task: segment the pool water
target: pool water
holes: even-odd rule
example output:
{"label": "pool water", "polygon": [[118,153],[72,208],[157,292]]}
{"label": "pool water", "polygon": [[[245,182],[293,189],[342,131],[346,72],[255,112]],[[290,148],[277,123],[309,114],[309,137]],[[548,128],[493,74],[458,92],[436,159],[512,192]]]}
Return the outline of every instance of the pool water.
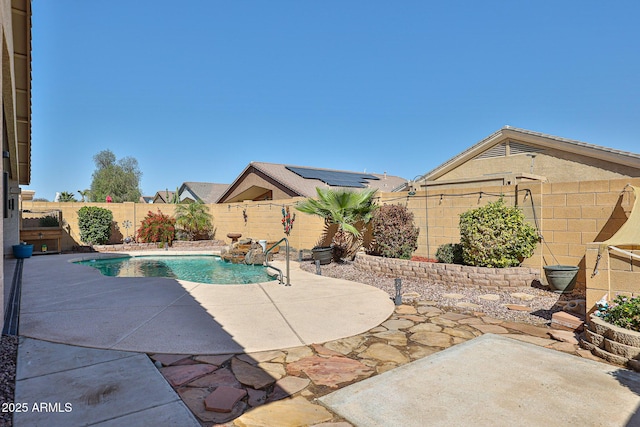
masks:
{"label": "pool water", "polygon": [[226,262],[215,256],[185,255],[187,256],[145,256],[110,258],[78,261],[77,264],[89,266],[96,268],[104,275],[118,277],[164,277],[201,283],[212,284],[243,284],[264,282],[274,280],[268,275],[266,267],[259,265],[232,264]]}

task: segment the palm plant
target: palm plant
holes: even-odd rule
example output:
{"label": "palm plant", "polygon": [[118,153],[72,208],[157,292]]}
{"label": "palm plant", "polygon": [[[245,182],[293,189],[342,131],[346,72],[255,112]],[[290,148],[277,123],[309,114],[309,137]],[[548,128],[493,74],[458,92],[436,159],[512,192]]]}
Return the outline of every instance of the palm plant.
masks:
{"label": "palm plant", "polygon": [[75,198],[73,193],[65,191],[64,191],[60,193],[59,202],[76,202],[77,200]]}
{"label": "palm plant", "polygon": [[199,201],[194,203],[182,204],[177,204],[175,212],[176,224],[187,236],[189,240],[195,240],[200,237],[208,234],[212,229],[212,217],[208,211],[208,207]]}
{"label": "palm plant", "polygon": [[353,258],[363,242],[362,236],[377,207],[373,200],[376,190],[370,189],[359,192],[317,188],[317,199],[309,198],[297,204],[295,208],[301,212],[319,216],[324,218],[327,228],[331,225],[337,225],[337,230],[332,239],[332,244],[334,248],[334,259],[339,260],[346,258]]}

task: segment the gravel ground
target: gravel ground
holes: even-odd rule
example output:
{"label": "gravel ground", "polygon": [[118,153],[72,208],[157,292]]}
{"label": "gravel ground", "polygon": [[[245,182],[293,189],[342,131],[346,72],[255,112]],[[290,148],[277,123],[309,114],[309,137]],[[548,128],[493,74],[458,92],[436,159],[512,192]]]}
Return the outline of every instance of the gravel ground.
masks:
{"label": "gravel ground", "polygon": [[[0,342],[0,407],[5,403],[14,403],[14,398],[16,367],[16,362],[18,342],[18,338],[15,336],[2,335]],[[12,426],[12,413],[7,411],[2,410],[0,413],[0,426]]]}
{"label": "gravel ground", "polygon": [[[549,324],[553,313],[561,310],[566,301],[578,299],[584,299],[584,295],[576,291],[570,294],[562,295],[544,289],[532,287],[524,287],[514,291],[499,291],[474,288],[451,286],[415,280],[402,279],[402,286],[403,302],[408,303],[420,300],[427,300],[434,301],[438,307],[462,311],[466,309],[455,305],[462,302],[473,303],[482,307],[478,309],[471,309],[471,311],[480,311],[492,317],[510,321],[524,322],[536,325]],[[355,267],[351,262],[339,263],[333,263],[321,266],[322,275],[354,281],[374,286],[387,292],[392,299],[395,295],[395,278],[363,271]],[[302,261],[301,268],[306,271],[316,273],[316,268],[312,261]],[[508,309],[505,304],[525,305],[531,308],[531,312]],[[515,293],[525,293],[535,297],[529,301],[511,295]],[[498,295],[499,299],[492,301],[480,298],[489,294]],[[460,294],[465,296],[460,299],[447,298],[444,294]]]}

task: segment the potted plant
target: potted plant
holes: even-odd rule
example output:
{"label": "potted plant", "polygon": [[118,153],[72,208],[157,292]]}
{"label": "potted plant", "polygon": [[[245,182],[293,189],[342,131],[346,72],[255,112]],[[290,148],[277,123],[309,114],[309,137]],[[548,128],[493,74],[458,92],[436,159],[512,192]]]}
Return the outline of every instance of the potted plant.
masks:
{"label": "potted plant", "polygon": [[320,264],[323,265],[328,264],[332,262],[333,254],[333,248],[330,246],[317,246],[312,249],[312,256],[314,260],[320,261]]}
{"label": "potted plant", "polygon": [[545,276],[549,285],[555,293],[570,293],[574,288],[576,283],[579,267],[566,265],[551,265],[549,266],[544,266]]}

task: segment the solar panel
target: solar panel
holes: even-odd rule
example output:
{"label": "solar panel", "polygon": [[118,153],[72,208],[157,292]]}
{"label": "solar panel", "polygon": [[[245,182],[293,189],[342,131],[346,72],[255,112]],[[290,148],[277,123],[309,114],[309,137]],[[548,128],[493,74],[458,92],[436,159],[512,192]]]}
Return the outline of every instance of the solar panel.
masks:
{"label": "solar panel", "polygon": [[306,179],[317,179],[331,186],[365,188],[368,180],[379,180],[379,178],[370,174],[350,172],[340,171],[334,171],[300,167],[286,166],[287,169]]}

